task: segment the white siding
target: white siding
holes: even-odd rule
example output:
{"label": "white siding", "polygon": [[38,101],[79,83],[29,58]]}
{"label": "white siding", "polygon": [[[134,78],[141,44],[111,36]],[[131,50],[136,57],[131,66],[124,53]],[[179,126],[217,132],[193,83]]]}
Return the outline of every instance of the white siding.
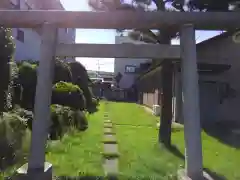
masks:
{"label": "white siding", "polygon": [[[41,38],[39,34],[34,30],[32,29],[28,29],[20,28],[24,33],[24,42],[19,41],[16,39],[17,33],[17,29],[13,29],[13,36],[15,39],[16,48],[15,55],[15,60],[18,61],[25,60],[29,59],[38,61],[40,57],[40,50]],[[27,10],[26,0],[21,0],[20,3],[20,8],[23,10]],[[31,4],[30,6],[32,7]]]}
{"label": "white siding", "polygon": [[[20,28],[24,33],[24,42],[19,41],[16,39],[17,35],[17,29],[13,29],[13,30],[12,34],[15,39],[16,48],[15,55],[15,60],[18,61],[25,60],[29,59],[39,61],[40,57],[40,55],[41,35],[36,31],[37,30]],[[66,33],[65,29],[59,29],[58,34],[59,39],[59,43],[75,43],[75,38],[76,34],[75,33],[75,29],[68,28],[68,30]],[[40,7],[39,0],[20,0],[20,8],[23,10],[27,10],[28,8],[27,4],[28,5],[33,9],[40,9]],[[75,58],[69,57],[65,59],[68,61],[75,61]],[[8,0],[10,1],[14,4],[16,4],[18,0]]]}

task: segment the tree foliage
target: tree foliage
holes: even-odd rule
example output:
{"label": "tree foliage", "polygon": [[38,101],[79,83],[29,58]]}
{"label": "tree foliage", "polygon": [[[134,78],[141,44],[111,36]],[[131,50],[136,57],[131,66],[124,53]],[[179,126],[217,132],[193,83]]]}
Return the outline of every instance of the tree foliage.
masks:
{"label": "tree foliage", "polygon": [[12,61],[15,48],[15,44],[14,44],[11,32],[12,32],[11,29],[2,27],[0,27],[0,50],[1,48],[0,55],[0,74],[0,112],[1,114],[4,110],[4,107],[7,99],[9,84],[11,77],[11,73],[10,62]]}

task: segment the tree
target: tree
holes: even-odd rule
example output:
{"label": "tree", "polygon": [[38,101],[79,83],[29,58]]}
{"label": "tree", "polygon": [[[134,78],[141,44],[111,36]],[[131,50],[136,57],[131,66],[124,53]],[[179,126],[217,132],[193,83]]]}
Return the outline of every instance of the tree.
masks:
{"label": "tree", "polygon": [[[157,11],[179,11],[183,12],[188,11],[229,11],[229,4],[235,7],[239,6],[235,3],[240,1],[228,0],[133,0],[127,4],[120,0],[89,0],[89,5],[93,7],[95,10],[106,11],[121,10],[144,11],[149,10],[148,6],[152,4],[151,3],[155,4]],[[166,145],[171,145],[171,134],[172,112],[172,66],[171,62],[166,61],[157,59],[153,59],[152,64],[157,67],[161,62],[162,66],[161,74],[162,82],[162,88],[161,90],[163,95],[161,99],[162,103],[161,121],[159,131],[159,142],[160,142]],[[140,40],[149,43],[170,44],[172,38],[177,37],[178,33],[177,29],[169,28],[163,28],[155,32],[149,29],[134,29],[128,33],[131,38],[136,40]],[[124,30],[120,29],[116,31],[120,32]]]}

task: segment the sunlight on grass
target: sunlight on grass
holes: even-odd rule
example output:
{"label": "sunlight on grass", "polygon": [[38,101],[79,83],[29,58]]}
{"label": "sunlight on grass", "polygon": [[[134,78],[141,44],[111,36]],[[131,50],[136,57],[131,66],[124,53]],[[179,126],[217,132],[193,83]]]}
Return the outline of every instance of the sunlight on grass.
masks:
{"label": "sunlight on grass", "polygon": [[[146,112],[141,106],[131,103],[109,103],[109,111],[112,122],[116,124],[115,127],[116,131],[117,139],[119,143],[120,153],[120,174],[122,179],[130,178],[137,179],[145,179],[147,178],[163,180],[166,179],[174,179],[174,176],[181,165],[183,165],[183,161],[177,158],[163,147],[162,149],[158,143],[158,130],[156,124],[159,118],[152,115]],[[129,123],[129,126],[125,125]]]}
{"label": "sunlight on grass", "polygon": [[[202,132],[202,141],[203,157],[204,168],[220,177],[231,180],[236,180],[240,179],[239,165],[240,159],[240,150],[222,143],[213,137],[212,137],[208,135],[204,132]],[[174,132],[172,136],[173,142],[179,149],[182,153],[183,155],[184,153],[184,133],[182,132]]]}
{"label": "sunlight on grass", "polygon": [[[184,165],[184,133],[182,125],[173,123],[172,128],[172,144],[177,146],[176,151],[170,151],[158,145],[158,131],[156,127],[156,123],[159,119],[147,112],[139,105],[131,103],[114,103],[112,102],[108,104],[111,119],[116,125],[115,125],[120,151],[120,171],[123,178],[129,177],[141,179],[141,177],[156,179],[174,179],[174,176],[179,168]],[[214,175],[215,178],[219,178],[232,180],[236,180],[240,179],[239,163],[240,161],[240,150],[225,144],[202,131],[202,142],[204,167],[209,174]],[[125,124],[130,124],[131,126],[123,125]]]}

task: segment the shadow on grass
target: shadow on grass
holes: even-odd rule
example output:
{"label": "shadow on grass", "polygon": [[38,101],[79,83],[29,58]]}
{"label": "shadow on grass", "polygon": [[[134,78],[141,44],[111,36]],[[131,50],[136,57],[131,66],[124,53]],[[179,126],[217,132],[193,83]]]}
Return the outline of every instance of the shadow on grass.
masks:
{"label": "shadow on grass", "polygon": [[165,148],[174,155],[179,158],[183,160],[185,159],[185,157],[178,148],[174,145],[164,145]]}
{"label": "shadow on grass", "polygon": [[[183,160],[185,159],[184,153],[183,155],[182,152],[174,145],[166,146],[164,145],[165,148],[174,155],[179,158]],[[214,172],[207,168],[203,168],[203,170],[215,180],[227,180],[227,178],[222,175],[218,174],[219,173]],[[205,178],[203,179],[205,180]],[[207,178],[206,180],[208,180]]]}
{"label": "shadow on grass", "polygon": [[222,175],[217,174],[217,173],[212,171],[207,168],[203,168],[205,172],[211,176],[214,180],[227,180],[227,178]]}
{"label": "shadow on grass", "polygon": [[240,136],[240,129],[239,125],[231,123],[216,123],[212,124],[202,125],[203,130],[210,136],[214,137],[215,138],[221,142],[232,147],[239,148],[240,148],[240,140],[239,142]]}

